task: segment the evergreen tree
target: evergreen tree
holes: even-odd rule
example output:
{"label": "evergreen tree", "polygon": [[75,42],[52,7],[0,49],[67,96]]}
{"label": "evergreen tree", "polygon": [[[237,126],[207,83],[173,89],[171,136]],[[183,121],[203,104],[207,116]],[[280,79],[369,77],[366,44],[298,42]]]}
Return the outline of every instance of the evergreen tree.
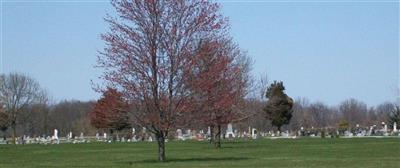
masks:
{"label": "evergreen tree", "polygon": [[284,93],[285,87],[283,86],[283,82],[279,82],[275,81],[267,88],[266,95],[267,101],[266,105],[263,110],[265,111],[267,120],[270,120],[272,125],[277,127],[280,132],[281,127],[286,124],[290,124],[289,123],[292,116],[293,99],[288,96]]}

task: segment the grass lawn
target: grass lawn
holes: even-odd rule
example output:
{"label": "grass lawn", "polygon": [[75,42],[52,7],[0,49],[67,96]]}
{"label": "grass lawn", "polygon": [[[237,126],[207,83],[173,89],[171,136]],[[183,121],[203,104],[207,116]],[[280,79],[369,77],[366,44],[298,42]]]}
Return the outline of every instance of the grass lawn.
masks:
{"label": "grass lawn", "polygon": [[206,142],[167,142],[167,156],[168,162],[159,164],[156,160],[157,156],[157,150],[156,143],[143,142],[133,143],[116,143],[112,144],[100,143],[76,144],[44,145],[0,145],[0,168],[13,167],[127,167],[234,167],[314,167],[318,168],[325,167],[343,168],[344,167],[358,167],[367,168],[371,167],[400,168],[400,138],[369,138],[335,139],[304,138],[302,139],[280,139],[272,140],[264,139],[260,140],[236,141],[227,141],[223,143],[223,149],[213,149],[211,145]]}

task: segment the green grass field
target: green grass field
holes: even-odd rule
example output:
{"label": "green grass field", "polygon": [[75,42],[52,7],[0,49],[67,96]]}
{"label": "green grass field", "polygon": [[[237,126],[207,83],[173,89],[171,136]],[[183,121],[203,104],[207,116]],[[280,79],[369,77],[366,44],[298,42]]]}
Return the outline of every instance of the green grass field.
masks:
{"label": "green grass field", "polygon": [[325,167],[343,168],[344,167],[358,167],[367,168],[371,167],[400,168],[400,138],[381,138],[375,139],[371,138],[335,139],[303,138],[305,139],[290,139],[235,141],[224,141],[222,149],[213,149],[211,145],[206,142],[167,142],[167,156],[168,162],[159,164],[156,160],[157,156],[156,143],[143,142],[135,143],[116,143],[112,144],[100,143],[76,144],[44,145],[0,145],[0,168],[11,167],[125,167],[235,167],[314,167],[318,168]]}

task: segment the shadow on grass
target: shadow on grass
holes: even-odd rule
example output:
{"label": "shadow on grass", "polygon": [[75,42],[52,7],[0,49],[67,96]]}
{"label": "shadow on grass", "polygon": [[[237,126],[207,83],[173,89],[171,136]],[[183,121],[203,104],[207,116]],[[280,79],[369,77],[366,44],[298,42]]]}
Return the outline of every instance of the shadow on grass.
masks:
{"label": "shadow on grass", "polygon": [[[171,162],[204,162],[221,161],[231,161],[244,160],[248,160],[251,158],[243,157],[225,157],[215,158],[207,157],[203,157],[201,158],[173,158],[167,159],[166,163]],[[132,161],[127,163],[130,165],[131,165],[135,163],[162,163],[157,160],[153,159],[146,159],[148,160]]]}

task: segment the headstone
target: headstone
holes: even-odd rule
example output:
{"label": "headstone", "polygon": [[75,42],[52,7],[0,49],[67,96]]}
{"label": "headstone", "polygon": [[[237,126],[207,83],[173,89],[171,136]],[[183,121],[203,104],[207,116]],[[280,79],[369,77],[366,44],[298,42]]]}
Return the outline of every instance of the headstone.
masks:
{"label": "headstone", "polygon": [[137,142],[138,140],[136,137],[136,135],[133,135],[132,140],[132,142]]}
{"label": "headstone", "polygon": [[387,124],[385,124],[384,127],[384,133],[387,133],[388,128],[387,130]]}
{"label": "headstone", "polygon": [[357,133],[357,137],[362,137],[366,135],[368,133],[364,130],[361,131]]}
{"label": "headstone", "polygon": [[191,130],[189,128],[186,133],[187,135],[191,136]]}
{"label": "headstone", "polygon": [[107,138],[107,133],[103,133],[103,137],[105,141]]}
{"label": "headstone", "polygon": [[146,127],[142,127],[142,131],[140,139],[142,140],[140,141],[144,141],[148,140],[148,136]]}
{"label": "headstone", "polygon": [[289,131],[287,129],[286,132],[282,132],[282,137],[289,137]]}
{"label": "headstone", "polygon": [[257,130],[254,128],[252,128],[251,134],[253,139],[257,139]]}
{"label": "headstone", "polygon": [[197,134],[197,131],[193,129],[191,132],[190,136],[193,138],[195,138]]}
{"label": "headstone", "polygon": [[58,130],[56,129],[54,129],[54,139],[58,139]]}
{"label": "headstone", "polygon": [[348,137],[353,137],[353,133],[347,130],[345,132],[345,136]]}
{"label": "headstone", "polygon": [[57,144],[59,144],[58,131],[57,129],[54,129],[54,133],[53,137]]}
{"label": "headstone", "polygon": [[100,133],[96,133],[96,140],[99,140],[100,139],[99,134]]}
{"label": "headstone", "polygon": [[397,124],[398,123],[394,122],[393,127],[393,132],[397,133],[395,132],[399,131],[397,129]]}
{"label": "headstone", "polygon": [[181,129],[177,129],[176,134],[177,132],[177,137],[175,137],[179,140],[184,140],[183,133],[182,135],[182,130]]}
{"label": "headstone", "polygon": [[233,131],[232,125],[230,122],[227,126],[226,137],[231,138],[235,138],[235,135]]}

